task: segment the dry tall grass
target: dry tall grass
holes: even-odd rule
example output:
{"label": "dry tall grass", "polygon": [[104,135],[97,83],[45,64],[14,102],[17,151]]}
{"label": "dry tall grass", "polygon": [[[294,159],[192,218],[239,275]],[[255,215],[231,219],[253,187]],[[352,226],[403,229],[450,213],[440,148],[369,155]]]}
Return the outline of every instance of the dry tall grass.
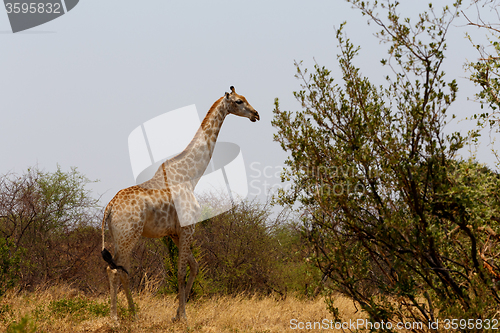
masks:
{"label": "dry tall grass", "polygon": [[[290,297],[283,300],[278,300],[271,297],[261,297],[227,296],[194,300],[187,304],[188,323],[172,323],[171,319],[175,314],[177,303],[174,296],[157,296],[149,292],[134,295],[139,309],[135,317],[129,315],[125,309],[126,303],[123,293],[119,297],[120,309],[119,313],[120,319],[119,323],[112,322],[108,317],[108,296],[90,297],[80,295],[69,288],[56,287],[47,290],[31,293],[12,293],[5,296],[0,302],[0,331],[21,332],[146,332],[274,332],[294,331],[322,332],[322,329],[302,330],[298,329],[292,330],[290,322],[294,318],[301,322],[317,322],[326,319],[331,320],[332,316],[326,309],[324,299],[306,300]],[[355,319],[363,317],[349,300],[339,297],[336,303],[344,320]],[[25,330],[16,329],[25,318],[29,319]]]}

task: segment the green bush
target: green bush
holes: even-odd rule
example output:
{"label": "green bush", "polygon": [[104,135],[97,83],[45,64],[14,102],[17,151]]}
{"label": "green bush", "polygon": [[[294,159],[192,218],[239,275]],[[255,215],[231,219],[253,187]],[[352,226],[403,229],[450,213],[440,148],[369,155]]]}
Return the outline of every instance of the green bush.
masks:
{"label": "green bush", "polygon": [[23,252],[22,249],[16,249],[15,245],[12,240],[0,237],[0,297],[4,294],[6,290],[15,286],[19,279],[20,265],[21,257]]}
{"label": "green bush", "polygon": [[[7,174],[0,177],[0,236],[0,246],[1,274],[9,275],[13,268],[19,273],[16,282],[21,288],[34,288],[41,284],[47,285],[65,281],[69,283],[74,282],[86,287],[92,284],[87,280],[88,258],[92,252],[98,253],[99,235],[95,227],[99,211],[97,201],[86,187],[91,182],[74,168],[67,172],[58,169],[54,172],[45,172],[32,167],[22,175]],[[4,285],[12,284],[9,279],[3,279]]]}
{"label": "green bush", "polygon": [[[165,237],[161,239],[166,249],[167,254],[164,259],[165,276],[165,284],[160,290],[161,293],[178,294],[178,258],[179,252],[177,247],[170,237]],[[200,253],[200,247],[195,244],[192,247],[193,254],[198,263],[200,264],[197,276],[192,288],[190,297],[194,297],[205,294],[205,290],[210,284],[205,275],[205,271]],[[186,279],[189,278],[190,270],[188,265],[187,270]]]}
{"label": "green bush", "polygon": [[[306,260],[309,250],[305,247],[300,229],[287,218],[280,216],[273,218],[269,206],[254,202],[244,201],[236,206],[203,222],[197,224],[195,236],[201,250],[201,263],[205,271],[205,279],[210,282],[210,293],[232,294],[241,292],[266,294],[275,293],[284,297],[290,292],[311,295],[318,289],[318,284],[321,279],[320,272],[312,263]],[[227,203],[214,201],[212,197],[210,204],[211,209],[216,211]]]}

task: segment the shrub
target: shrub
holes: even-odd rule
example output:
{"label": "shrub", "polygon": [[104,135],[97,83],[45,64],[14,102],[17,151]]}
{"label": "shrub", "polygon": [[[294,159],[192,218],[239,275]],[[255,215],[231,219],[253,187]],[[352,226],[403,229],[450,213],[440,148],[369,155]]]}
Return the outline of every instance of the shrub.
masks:
{"label": "shrub", "polygon": [[0,237],[0,297],[4,294],[7,289],[14,287],[19,279],[20,264],[22,252],[23,252],[21,248],[16,250],[15,245],[11,240]]}
{"label": "shrub", "polygon": [[98,247],[99,241],[94,228],[98,211],[97,201],[85,187],[90,181],[73,168],[68,172],[64,172],[59,169],[53,173],[45,172],[32,168],[22,175],[8,174],[0,177],[0,255],[3,259],[7,250],[12,259],[8,261],[2,259],[2,272],[5,274],[15,268],[20,272],[18,282],[22,288],[32,288],[41,284],[57,283],[62,280],[72,282],[84,275],[80,273],[91,252]]}
{"label": "shrub", "polygon": [[[254,201],[244,201],[229,210],[197,224],[195,236],[202,253],[202,266],[205,270],[205,277],[211,284],[211,292],[226,293],[232,294],[241,292],[266,294],[275,293],[284,296],[289,292],[308,293],[307,289],[316,289],[318,279],[302,274],[309,269],[315,275],[320,275],[319,270],[310,263],[303,260],[307,255],[307,250],[303,246],[300,230],[281,215],[272,219],[269,205],[261,205]],[[211,199],[210,207],[216,210],[228,202]]]}

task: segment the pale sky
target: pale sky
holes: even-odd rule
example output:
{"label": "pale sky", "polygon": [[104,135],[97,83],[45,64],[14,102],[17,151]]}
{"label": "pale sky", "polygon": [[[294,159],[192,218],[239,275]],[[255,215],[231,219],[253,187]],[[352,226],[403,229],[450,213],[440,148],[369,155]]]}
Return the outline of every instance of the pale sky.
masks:
{"label": "pale sky", "polygon": [[[383,84],[387,69],[380,66],[380,59],[386,56],[386,45],[381,45],[373,35],[377,29],[373,24],[367,27],[366,18],[344,1],[337,0],[285,1],[184,1],[110,1],[82,0],[73,10],[57,19],[21,33],[12,34],[5,9],[0,9],[0,89],[2,117],[0,124],[0,173],[21,172],[34,165],[47,171],[54,171],[58,163],[66,172],[73,165],[90,179],[100,179],[99,183],[92,185],[96,196],[102,194],[102,205],[106,204],[118,190],[135,184],[126,143],[133,129],[150,119],[169,111],[195,104],[202,119],[211,105],[233,85],[260,113],[261,121],[253,123],[246,119],[228,115],[218,140],[235,143],[241,147],[249,183],[249,200],[254,197],[265,198],[265,188],[278,183],[277,172],[287,156],[273,139],[274,130],[271,125],[274,98],[279,97],[283,109],[298,110],[292,92],[299,89],[300,82],[294,78],[294,60],[303,60],[306,67],[312,67],[314,60],[338,73],[336,62],[337,50],[334,29],[347,20],[346,34],[357,44],[361,45],[361,55],[356,62],[375,83]],[[449,76],[458,79],[461,99],[453,108],[459,119],[478,111],[478,104],[466,100],[476,92],[462,67],[466,58],[473,60],[478,56],[465,39],[464,21],[457,21],[450,34],[448,58],[445,69]],[[478,156],[483,161],[492,162],[485,147]],[[463,122],[449,127],[466,129],[471,125]],[[415,14],[415,0],[405,10]]]}

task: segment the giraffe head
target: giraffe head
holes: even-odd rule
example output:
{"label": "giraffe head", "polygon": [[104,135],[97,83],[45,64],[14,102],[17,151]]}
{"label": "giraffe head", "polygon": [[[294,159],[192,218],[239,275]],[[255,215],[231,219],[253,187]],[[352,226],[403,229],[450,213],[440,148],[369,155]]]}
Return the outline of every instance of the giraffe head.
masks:
{"label": "giraffe head", "polygon": [[229,113],[234,114],[238,116],[245,117],[249,118],[253,123],[257,120],[260,120],[260,117],[258,113],[248,102],[245,97],[236,93],[234,87],[230,86],[231,93],[225,93],[224,101],[228,105],[228,109]]}

